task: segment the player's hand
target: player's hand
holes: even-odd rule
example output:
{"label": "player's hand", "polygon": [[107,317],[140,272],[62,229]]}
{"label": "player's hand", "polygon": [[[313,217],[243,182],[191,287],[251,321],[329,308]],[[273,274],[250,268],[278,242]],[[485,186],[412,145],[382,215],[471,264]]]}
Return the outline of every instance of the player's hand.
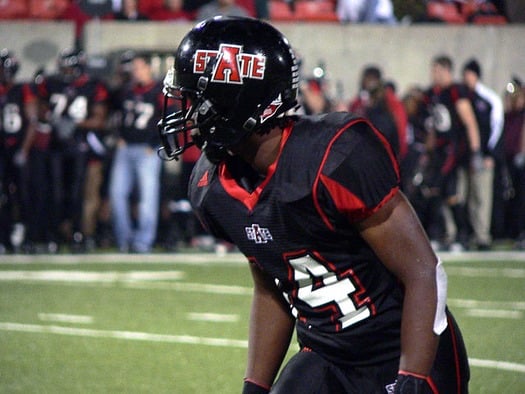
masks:
{"label": "player's hand", "polygon": [[525,152],[521,152],[517,154],[516,154],[513,159],[513,162],[516,168],[521,169],[525,167]]}
{"label": "player's hand", "polygon": [[478,152],[473,152],[470,161],[470,166],[472,171],[474,172],[478,172],[483,170],[484,168],[483,157],[481,153],[482,152],[476,151]]}
{"label": "player's hand", "polygon": [[394,394],[437,394],[437,390],[435,390],[431,381],[429,377],[425,377],[423,376],[400,371],[398,375],[397,380],[395,385]]}
{"label": "player's hand", "polygon": [[13,158],[13,163],[18,167],[24,167],[27,161],[27,154],[21,150],[18,150],[15,154]]}
{"label": "player's hand", "polygon": [[63,141],[67,141],[69,139],[73,137],[76,126],[74,120],[64,116],[52,119],[52,123],[57,133],[58,138]]}

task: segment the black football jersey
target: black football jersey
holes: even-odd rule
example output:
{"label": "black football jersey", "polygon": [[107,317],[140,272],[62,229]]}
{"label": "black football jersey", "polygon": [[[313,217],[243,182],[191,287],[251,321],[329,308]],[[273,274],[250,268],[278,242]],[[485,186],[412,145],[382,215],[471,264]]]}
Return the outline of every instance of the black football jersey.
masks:
{"label": "black football jersey", "polygon": [[164,100],[164,96],[162,92],[162,84],[157,81],[146,86],[141,86],[131,85],[123,90],[121,98],[122,107],[121,110],[122,116],[120,132],[120,136],[128,143],[146,143],[152,146],[158,146],[158,140],[157,125],[158,119],[162,117],[162,111]]}
{"label": "black football jersey", "polygon": [[[106,86],[102,81],[92,78],[87,74],[83,74],[75,80],[71,82],[66,81],[59,76],[51,76],[38,85],[37,92],[40,97],[48,102],[51,113],[51,118],[56,119],[65,118],[70,120],[77,124],[81,123],[91,115],[93,105],[101,103],[107,104],[109,98],[109,94]],[[67,146],[73,146],[77,143],[85,140],[87,131],[76,126],[71,136],[69,133],[63,134],[57,129],[54,130],[56,138],[53,139],[53,146],[60,148]]]}
{"label": "black football jersey", "polygon": [[96,103],[106,103],[109,97],[108,91],[106,87],[103,83],[84,74],[72,82],[67,82],[56,76],[51,76],[38,86],[38,94],[43,98],[49,100],[50,107],[53,117],[67,117],[78,123],[83,121],[89,117],[92,105]]}
{"label": "black football jersey", "polygon": [[25,104],[36,99],[28,84],[13,84],[8,87],[0,85],[0,140],[5,149],[19,149],[25,137],[27,124],[27,118],[24,111]]}
{"label": "black football jersey", "polygon": [[393,151],[384,137],[368,122],[345,112],[321,116],[305,117],[285,129],[278,158],[262,181],[235,158],[215,166],[202,155],[195,167],[190,182],[190,199],[198,216],[214,235],[234,243],[247,258],[274,279],[297,319],[298,338],[300,343],[335,361],[353,364],[364,364],[399,357],[399,344],[402,295],[398,282],[380,261],[355,228],[355,223],[371,215],[399,191],[399,171]]}
{"label": "black football jersey", "polygon": [[451,144],[456,147],[456,151],[464,141],[466,137],[465,130],[457,112],[455,106],[458,100],[468,98],[468,93],[465,87],[459,84],[453,84],[446,88],[442,88],[435,86],[427,90],[424,98],[432,118],[433,127],[436,133],[438,148],[444,146]]}

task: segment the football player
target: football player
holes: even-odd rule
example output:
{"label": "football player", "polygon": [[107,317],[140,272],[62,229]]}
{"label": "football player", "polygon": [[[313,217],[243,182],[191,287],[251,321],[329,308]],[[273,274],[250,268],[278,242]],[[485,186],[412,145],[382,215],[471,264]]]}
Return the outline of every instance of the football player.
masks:
{"label": "football player", "polygon": [[[467,393],[469,369],[463,341],[458,327],[446,306],[447,279],[442,263],[435,254],[413,210],[399,188],[399,169],[392,149],[382,134],[366,120],[345,112],[299,117],[289,115],[297,104],[298,74],[294,53],[287,39],[269,24],[252,18],[213,18],[198,24],[184,37],[175,54],[175,67],[165,78],[165,95],[182,100],[182,111],[167,115],[160,123],[163,158],[175,158],[195,143],[203,152],[192,173],[189,196],[195,212],[213,234],[235,244],[248,259],[255,284],[250,319],[248,356],[243,393]],[[276,378],[290,343],[295,326],[300,349]]]}
{"label": "football player", "polygon": [[106,149],[100,138],[105,133],[109,95],[106,86],[99,80],[90,76],[87,71],[86,56],[81,50],[68,48],[62,51],[57,58],[58,74],[47,77],[37,86],[40,99],[48,105],[50,122],[53,128],[52,151],[52,165],[54,212],[53,224],[55,228],[62,226],[72,226],[71,232],[67,231],[66,237],[71,237],[73,251],[82,251],[85,246],[85,236],[93,236],[95,224],[91,222],[95,216],[100,202],[99,193],[103,173],[102,160]]}
{"label": "football player", "polygon": [[34,136],[34,129],[37,119],[36,98],[27,83],[17,83],[15,79],[19,68],[19,61],[12,52],[5,48],[0,51],[0,250],[3,250],[2,243],[18,249],[24,240],[24,236],[27,219],[27,189],[28,181],[27,160]]}

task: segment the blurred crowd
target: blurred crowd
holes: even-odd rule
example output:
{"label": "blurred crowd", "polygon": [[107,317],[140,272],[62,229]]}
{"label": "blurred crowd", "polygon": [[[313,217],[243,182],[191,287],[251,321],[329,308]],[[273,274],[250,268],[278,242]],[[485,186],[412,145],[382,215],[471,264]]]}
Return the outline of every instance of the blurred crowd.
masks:
{"label": "blurred crowd", "polygon": [[[164,104],[161,82],[154,75],[149,56],[131,51],[122,51],[109,78],[101,79],[88,71],[86,55],[79,49],[64,49],[57,57],[57,72],[49,75],[39,69],[31,81],[18,81],[16,77],[20,65],[14,53],[4,48],[0,53],[0,253],[55,253],[59,251],[88,252],[99,249],[135,253],[191,247],[209,251],[229,247],[215,242],[196,222],[186,197],[189,174],[200,152],[191,148],[178,163],[159,160],[157,126]],[[474,58],[460,66],[462,78],[457,81],[453,79],[454,61],[445,54],[430,59],[431,86],[415,86],[402,93],[398,93],[395,81],[385,79],[380,66],[370,64],[361,70],[358,90],[350,100],[345,99],[339,86],[333,86],[322,63],[309,74],[304,70],[298,111],[313,115],[329,111],[347,111],[369,118],[390,143],[399,161],[402,189],[412,203],[435,248],[439,250],[491,250],[495,240],[509,240],[516,249],[525,249],[525,88],[518,76],[511,76],[507,86],[494,90],[483,83],[483,66]]]}
{"label": "blurred crowd", "polygon": [[358,0],[44,0],[1,0],[0,5],[0,19],[18,20],[22,19],[41,20],[74,21],[76,28],[77,44],[81,43],[84,25],[91,20],[141,22],[149,21],[164,22],[199,21],[215,15],[248,16],[269,20],[285,20],[330,21],[344,23],[378,23],[389,24],[427,22],[500,24],[525,21],[523,1],[487,0]]}

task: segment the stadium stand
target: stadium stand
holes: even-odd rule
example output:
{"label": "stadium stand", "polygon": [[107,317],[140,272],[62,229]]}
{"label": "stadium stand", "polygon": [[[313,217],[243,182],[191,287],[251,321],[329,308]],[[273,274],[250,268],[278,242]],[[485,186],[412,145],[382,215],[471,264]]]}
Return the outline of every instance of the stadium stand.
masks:
{"label": "stadium stand", "polygon": [[270,0],[269,5],[270,19],[276,21],[297,21],[320,22],[335,22],[339,20],[335,11],[335,4],[330,0],[301,0],[292,2],[281,0]]}

